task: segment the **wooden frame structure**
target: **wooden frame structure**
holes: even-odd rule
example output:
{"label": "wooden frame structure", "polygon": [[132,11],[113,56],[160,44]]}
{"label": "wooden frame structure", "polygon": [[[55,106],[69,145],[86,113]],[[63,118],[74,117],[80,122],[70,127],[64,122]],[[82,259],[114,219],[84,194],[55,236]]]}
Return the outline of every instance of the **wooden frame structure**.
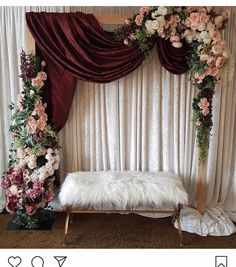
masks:
{"label": "wooden frame structure", "polygon": [[[205,177],[206,167],[203,163],[198,165],[197,176],[197,210],[202,214],[204,214],[205,210]],[[96,15],[95,13],[94,17],[95,16],[97,20],[100,24],[109,25],[113,25],[124,24],[125,18],[126,20],[129,16],[124,15],[120,16],[114,15]],[[33,52],[35,52],[35,42],[29,30],[27,28],[27,37],[26,35],[27,43],[27,51],[28,53]]]}
{"label": "wooden frame structure", "polygon": [[182,247],[184,246],[183,241],[183,236],[181,228],[180,219],[180,214],[182,207],[180,203],[175,209],[175,210],[128,210],[82,210],[73,208],[69,206],[66,207],[66,211],[67,213],[65,223],[65,228],[64,235],[65,233],[63,247],[65,247],[68,243],[68,235],[70,218],[71,214],[80,213],[105,214],[127,214],[125,215],[132,214],[168,214],[172,216],[177,221],[179,238],[179,246]]}

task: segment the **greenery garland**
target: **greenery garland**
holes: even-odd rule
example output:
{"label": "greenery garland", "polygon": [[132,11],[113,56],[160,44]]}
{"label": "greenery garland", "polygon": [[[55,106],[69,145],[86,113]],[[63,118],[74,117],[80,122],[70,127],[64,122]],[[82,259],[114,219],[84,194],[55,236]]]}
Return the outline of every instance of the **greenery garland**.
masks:
{"label": "greenery garland", "polygon": [[225,42],[222,40],[221,33],[227,23],[229,16],[229,10],[224,10],[220,13],[215,12],[213,8],[208,6],[204,7],[164,7],[160,6],[155,8],[145,7],[141,7],[139,13],[135,14],[132,19],[127,19],[124,25],[116,30],[116,39],[123,40],[126,45],[130,46],[134,44],[138,44],[140,49],[144,54],[147,59],[149,54],[148,38],[158,36],[169,40],[176,49],[182,47],[182,40],[185,40],[190,46],[190,52],[187,59],[190,76],[197,90],[197,94],[193,100],[192,106],[194,114],[193,119],[196,126],[196,131],[197,145],[199,149],[199,164],[204,163],[207,157],[210,139],[211,130],[213,125],[212,118],[212,101],[216,84],[220,79],[218,71],[226,65],[228,57],[228,53]]}

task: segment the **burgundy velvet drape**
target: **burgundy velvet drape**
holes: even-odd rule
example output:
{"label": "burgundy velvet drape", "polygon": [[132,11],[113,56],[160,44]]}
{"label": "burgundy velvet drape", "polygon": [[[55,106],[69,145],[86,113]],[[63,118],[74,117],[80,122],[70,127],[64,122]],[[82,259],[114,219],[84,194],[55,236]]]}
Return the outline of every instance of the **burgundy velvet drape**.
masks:
{"label": "burgundy velvet drape", "polygon": [[[45,12],[39,13],[30,12],[26,14],[27,24],[36,42],[37,51],[47,64],[48,80],[47,86],[44,90],[44,99],[48,104],[48,114],[51,122],[59,130],[64,126],[67,120],[75,91],[77,79],[91,82],[106,83],[116,80],[130,73],[138,67],[144,61],[144,56],[137,45],[128,47],[121,41],[117,41],[112,38],[112,34],[104,31],[92,14],[85,14],[80,12],[74,13],[47,13]],[[172,56],[168,55],[166,40],[158,38],[158,49],[160,61],[170,72],[177,74],[181,74],[187,70],[185,57],[182,53],[186,53],[186,47],[181,50],[172,47]],[[150,38],[149,43],[149,48],[152,49],[156,40]]]}

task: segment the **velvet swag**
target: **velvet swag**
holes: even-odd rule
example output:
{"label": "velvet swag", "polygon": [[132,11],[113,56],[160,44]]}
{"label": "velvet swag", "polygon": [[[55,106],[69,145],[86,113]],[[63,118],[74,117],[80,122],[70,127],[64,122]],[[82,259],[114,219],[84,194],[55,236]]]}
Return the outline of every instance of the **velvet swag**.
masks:
{"label": "velvet swag", "polygon": [[[47,63],[48,81],[47,86],[47,90],[44,90],[44,98],[48,105],[48,113],[51,123],[59,130],[64,126],[67,120],[75,91],[77,79],[85,81],[100,83],[108,83],[127,75],[140,66],[145,59],[144,55],[137,46],[126,46],[122,41],[118,41],[113,38],[113,33],[104,31],[93,15],[79,12],[73,13],[47,13],[45,12],[39,13],[30,12],[26,14],[27,24],[36,42],[37,52]],[[160,63],[170,72],[178,75],[185,73],[188,69],[186,58],[188,47],[186,43],[181,49],[172,47],[169,41],[161,38],[150,38],[149,43],[149,49],[152,49],[156,43]]]}

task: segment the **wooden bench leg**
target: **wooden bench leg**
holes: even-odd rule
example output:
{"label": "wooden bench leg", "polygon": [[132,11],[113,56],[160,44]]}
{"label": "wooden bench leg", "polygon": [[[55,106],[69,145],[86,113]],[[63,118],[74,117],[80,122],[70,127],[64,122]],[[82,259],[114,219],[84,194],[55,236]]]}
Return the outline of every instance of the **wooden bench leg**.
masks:
{"label": "wooden bench leg", "polygon": [[69,223],[70,219],[70,212],[68,209],[65,223],[65,230],[64,234],[65,233],[63,246],[64,248],[67,244],[68,234]]}
{"label": "wooden bench leg", "polygon": [[176,213],[176,218],[178,227],[179,239],[179,243],[180,247],[183,247],[184,246],[183,241],[183,236],[181,228],[180,217],[180,213],[182,206],[180,205],[179,204],[178,209]]}

